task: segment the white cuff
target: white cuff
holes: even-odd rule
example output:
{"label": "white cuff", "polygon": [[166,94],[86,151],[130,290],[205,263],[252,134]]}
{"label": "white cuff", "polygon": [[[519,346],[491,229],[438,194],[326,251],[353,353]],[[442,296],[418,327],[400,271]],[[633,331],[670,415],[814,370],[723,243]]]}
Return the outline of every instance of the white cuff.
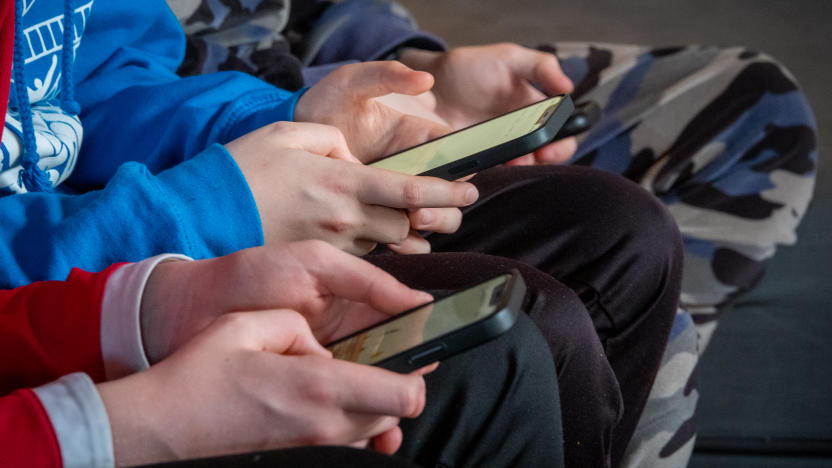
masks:
{"label": "white cuff", "polygon": [[64,467],[110,468],[114,466],[114,452],[111,431],[105,407],[91,379],[85,373],[72,373],[53,382],[34,389],[35,393],[40,400],[47,413],[57,438]]}
{"label": "white cuff", "polygon": [[108,280],[102,302],[100,335],[102,356],[104,362],[105,378],[111,380],[119,378],[147,369],[150,365],[143,347],[140,314],[142,297],[147,281],[154,269],[159,263],[176,260],[192,260],[188,257],[175,254],[163,254],[132,264],[125,265],[112,273]]}

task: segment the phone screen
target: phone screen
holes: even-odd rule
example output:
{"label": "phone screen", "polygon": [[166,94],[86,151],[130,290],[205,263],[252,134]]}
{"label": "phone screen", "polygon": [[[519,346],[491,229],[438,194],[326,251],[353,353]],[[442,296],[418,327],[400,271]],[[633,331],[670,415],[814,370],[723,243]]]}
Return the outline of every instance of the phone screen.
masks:
{"label": "phone screen", "polygon": [[562,99],[559,95],[506,114],[412,148],[370,164],[372,166],[413,175],[422,173],[521,137],[542,127]]}
{"label": "phone screen", "polygon": [[328,346],[335,358],[371,365],[379,362],[422,343],[437,338],[485,318],[497,311],[502,293],[510,275],[502,275],[469,289],[454,294],[416,309],[395,319]]}

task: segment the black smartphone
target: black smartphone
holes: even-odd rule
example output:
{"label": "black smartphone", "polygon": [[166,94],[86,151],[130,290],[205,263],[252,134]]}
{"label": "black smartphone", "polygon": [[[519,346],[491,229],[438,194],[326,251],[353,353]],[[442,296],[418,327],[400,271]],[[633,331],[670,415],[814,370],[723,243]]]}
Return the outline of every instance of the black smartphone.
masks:
{"label": "black smartphone", "polygon": [[579,134],[588,130],[596,123],[600,120],[601,112],[600,106],[595,101],[587,101],[576,105],[574,110],[553,140],[557,140]]}
{"label": "black smartphone", "polygon": [[369,165],[412,175],[435,176],[448,180],[455,180],[534,151],[552,141],[575,108],[569,95],[558,95],[535,103],[391,155]]}
{"label": "black smartphone", "polygon": [[397,372],[406,373],[451,356],[495,338],[510,329],[515,322],[525,296],[526,288],[522,278],[516,269],[432,302],[404,312],[373,326],[357,332],[328,345],[335,358],[370,365],[375,365]]}

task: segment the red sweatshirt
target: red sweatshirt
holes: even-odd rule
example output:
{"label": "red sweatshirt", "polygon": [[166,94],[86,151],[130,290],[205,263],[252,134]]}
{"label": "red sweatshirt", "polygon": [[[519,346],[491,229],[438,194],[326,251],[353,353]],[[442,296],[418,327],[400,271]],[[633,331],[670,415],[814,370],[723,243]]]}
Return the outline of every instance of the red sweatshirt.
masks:
{"label": "red sweatshirt", "polygon": [[65,281],[40,282],[8,291],[0,291],[0,466],[53,467],[69,466],[90,467],[110,467],[114,462],[110,427],[105,408],[94,386],[95,382],[115,379],[149,368],[141,338],[140,307],[145,285],[156,265],[165,261],[190,259],[180,255],[164,254],[136,263],[115,265],[100,273],[88,273],[74,268]]}
{"label": "red sweatshirt", "polygon": [[65,282],[54,281],[37,283],[9,291],[0,291],[0,388],[0,396],[19,388],[8,396],[0,397],[0,466],[62,467],[60,448],[48,416],[38,398],[30,388],[50,382],[64,375],[76,372],[85,372],[95,381],[103,380],[104,368],[100,344],[100,319],[101,303],[108,277],[120,266],[114,266],[100,273],[93,274],[74,269]]}

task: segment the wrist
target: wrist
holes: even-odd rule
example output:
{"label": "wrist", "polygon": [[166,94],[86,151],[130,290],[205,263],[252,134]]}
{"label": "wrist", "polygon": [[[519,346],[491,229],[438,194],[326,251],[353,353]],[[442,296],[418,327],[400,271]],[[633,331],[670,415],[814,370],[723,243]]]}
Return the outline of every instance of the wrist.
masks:
{"label": "wrist", "polygon": [[314,117],[314,105],[309,104],[309,100],[314,100],[315,92],[311,93],[306,93],[298,99],[294,109],[293,118],[293,122],[315,122]]}
{"label": "wrist", "polygon": [[193,313],[201,309],[196,303],[195,285],[191,279],[191,272],[196,262],[180,261],[176,259],[171,259],[155,265],[147,280],[141,299],[140,314],[140,324],[141,338],[146,356],[151,365],[157,363],[172,353],[180,342],[179,338],[187,328],[186,324],[194,321]]}
{"label": "wrist", "polygon": [[164,400],[157,397],[147,382],[151,370],[113,381],[96,384],[96,388],[106,411],[109,420],[113,446],[113,453],[116,466],[133,466],[175,459],[175,453],[171,448],[169,436],[164,433],[167,425],[159,422],[169,420],[162,417],[165,411],[161,406]]}

